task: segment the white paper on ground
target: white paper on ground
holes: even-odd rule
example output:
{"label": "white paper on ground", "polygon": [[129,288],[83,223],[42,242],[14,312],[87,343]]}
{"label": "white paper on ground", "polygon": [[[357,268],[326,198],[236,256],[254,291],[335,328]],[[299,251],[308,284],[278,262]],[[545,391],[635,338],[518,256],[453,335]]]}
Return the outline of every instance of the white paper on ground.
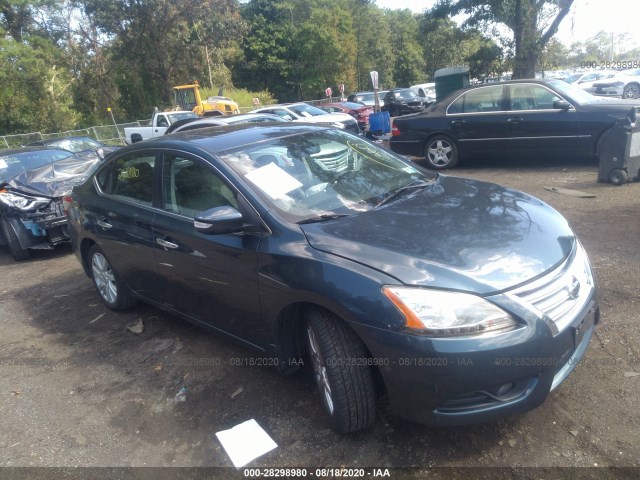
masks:
{"label": "white paper on ground", "polygon": [[216,435],[235,467],[240,468],[256,458],[276,448],[278,446],[271,438],[259,425],[254,418],[227,430],[217,432]]}

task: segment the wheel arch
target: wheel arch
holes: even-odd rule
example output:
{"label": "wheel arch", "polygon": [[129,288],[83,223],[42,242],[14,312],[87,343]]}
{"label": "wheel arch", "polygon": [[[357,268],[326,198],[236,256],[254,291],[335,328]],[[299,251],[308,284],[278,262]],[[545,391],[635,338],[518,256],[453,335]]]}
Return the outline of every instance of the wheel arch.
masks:
{"label": "wheel arch", "polygon": [[89,263],[89,252],[96,243],[95,241],[89,238],[82,239],[80,246],[80,253],[82,261],[81,263],[86,275],[87,275],[90,279],[92,275],[91,270]]}
{"label": "wheel arch", "polygon": [[[365,341],[340,314],[328,307],[310,301],[299,301],[285,306],[276,317],[274,325],[275,339],[275,352],[283,373],[291,373],[299,368],[297,364],[300,358],[305,356],[307,351],[306,334],[306,327],[310,312],[315,310],[326,311],[340,320],[363,344],[368,358],[372,357],[371,352]],[[377,393],[380,395],[386,391],[386,386],[384,382],[384,378],[377,365],[371,365]]]}

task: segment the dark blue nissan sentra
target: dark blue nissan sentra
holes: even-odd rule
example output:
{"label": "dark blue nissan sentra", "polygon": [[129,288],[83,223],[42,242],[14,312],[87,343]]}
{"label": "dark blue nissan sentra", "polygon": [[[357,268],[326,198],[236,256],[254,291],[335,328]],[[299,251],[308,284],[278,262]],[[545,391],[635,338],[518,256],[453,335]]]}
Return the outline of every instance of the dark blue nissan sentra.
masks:
{"label": "dark blue nissan sentra", "polygon": [[483,182],[435,174],[415,166],[401,157],[341,130],[307,125],[251,125],[205,128],[138,143],[113,153],[88,181],[76,187],[67,201],[73,249],[107,307],[121,311],[140,299],[265,352],[284,373],[293,370],[301,358],[310,360],[332,428],[343,433],[364,429],[374,422],[377,398],[385,391],[396,415],[433,425],[461,425],[488,421],[536,408],[568,376],[585,352],[599,318],[595,280],[586,253],[565,219],[545,203],[524,193]]}

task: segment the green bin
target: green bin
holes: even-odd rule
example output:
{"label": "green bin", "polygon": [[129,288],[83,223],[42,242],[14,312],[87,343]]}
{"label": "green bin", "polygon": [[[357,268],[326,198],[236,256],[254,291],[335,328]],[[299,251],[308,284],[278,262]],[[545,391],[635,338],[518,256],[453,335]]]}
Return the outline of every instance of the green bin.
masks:
{"label": "green bin", "polygon": [[436,101],[440,100],[456,90],[469,86],[469,73],[467,68],[456,67],[454,68],[447,68],[436,70],[434,76],[436,95]]}

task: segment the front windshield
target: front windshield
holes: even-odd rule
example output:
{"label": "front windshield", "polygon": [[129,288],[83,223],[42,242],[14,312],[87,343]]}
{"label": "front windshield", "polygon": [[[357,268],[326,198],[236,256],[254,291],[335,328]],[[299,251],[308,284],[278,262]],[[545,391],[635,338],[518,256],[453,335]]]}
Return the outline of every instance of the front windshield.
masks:
{"label": "front windshield", "polygon": [[402,90],[394,92],[393,93],[395,98],[406,99],[412,99],[416,97],[417,97],[417,95],[413,90],[409,89],[404,89],[406,90]]}
{"label": "front windshield", "polygon": [[584,75],[582,74],[574,74],[569,76],[564,79],[565,82],[571,84],[575,82]]}
{"label": "front windshield", "polygon": [[289,109],[299,116],[304,117],[323,115],[327,115],[327,112],[316,107],[310,105],[304,104],[289,105]]}
{"label": "front windshield", "polygon": [[75,153],[88,150],[92,150],[103,146],[98,142],[88,137],[80,137],[82,138],[66,139],[62,139],[51,143],[51,146],[55,146]]}
{"label": "front windshield", "polygon": [[55,162],[74,155],[70,152],[61,150],[38,150],[34,151],[9,153],[4,155],[0,152],[0,183],[5,182],[29,170],[35,169]]}
{"label": "front windshield", "polygon": [[555,80],[547,82],[561,94],[566,97],[570,100],[577,102],[578,104],[592,102],[597,100],[599,98],[573,85],[561,80]]}
{"label": "front windshield", "polygon": [[182,112],[178,113],[169,113],[168,115],[171,124],[175,123],[177,121],[189,118],[198,118],[198,115],[192,112]]}
{"label": "front windshield", "polygon": [[404,161],[390,151],[338,130],[323,130],[301,133],[248,145],[221,153],[220,158],[236,171],[261,198],[290,221],[297,222],[327,216],[342,215],[368,211],[378,206],[398,190],[409,185],[419,185],[435,178]]}

